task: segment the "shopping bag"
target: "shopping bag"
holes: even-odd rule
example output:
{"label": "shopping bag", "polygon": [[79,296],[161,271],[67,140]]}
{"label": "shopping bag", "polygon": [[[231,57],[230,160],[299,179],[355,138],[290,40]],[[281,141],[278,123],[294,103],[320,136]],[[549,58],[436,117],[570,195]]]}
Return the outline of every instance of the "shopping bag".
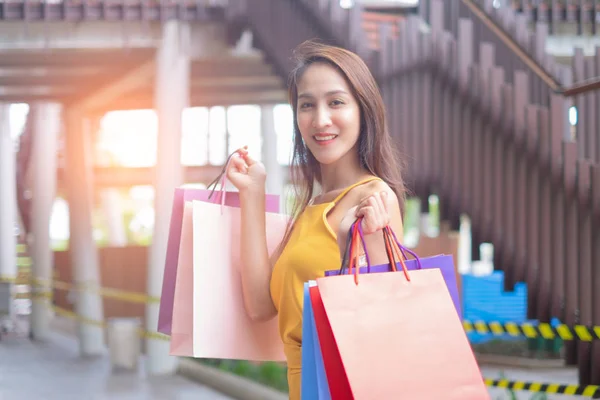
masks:
{"label": "shopping bag", "polygon": [[[440,270],[444,279],[447,289],[452,297],[453,303],[460,319],[462,320],[462,305],[460,299],[455,266],[451,255],[440,255],[421,258],[414,252],[401,244],[393,231],[391,231],[392,237],[401,252],[407,269],[412,270],[430,269],[434,268]],[[368,267],[360,267],[360,274],[383,272],[390,272],[391,268],[390,264],[383,264],[379,265],[372,265]],[[346,268],[343,264],[340,269],[326,271],[324,276],[330,276],[342,274]],[[363,247],[365,254],[365,259],[368,259],[368,252],[364,245],[364,240],[362,231],[362,227],[358,226],[358,231]],[[413,256],[415,259],[407,259],[407,253]]]}
{"label": "shopping bag", "polygon": [[352,399],[352,393],[348,384],[348,379],[341,361],[341,357],[331,327],[328,322],[327,317],[319,291],[318,286],[309,287],[309,292],[314,320],[313,321],[317,332],[330,395],[332,400]]}
{"label": "shopping bag", "polygon": [[[254,322],[248,316],[244,305],[241,281],[240,226],[240,208],[226,206],[193,200],[193,207],[193,357],[249,360],[260,361],[285,361],[282,342],[279,335],[277,317],[265,322]],[[288,221],[288,216],[275,213],[266,213],[267,237],[268,251],[271,255],[283,238]]]}
{"label": "shopping bag", "polygon": [[[335,345],[335,351],[325,351],[325,345],[322,341],[323,353],[332,399],[365,399],[386,398],[420,400],[438,399],[453,400],[477,400],[490,399],[469,343],[441,273],[440,269],[420,269],[409,271],[400,257],[401,272],[395,272],[398,259],[388,250],[393,272],[363,274],[351,264],[347,274],[318,278],[316,288],[311,288],[311,299],[320,300],[312,303],[315,321],[321,339],[321,331],[330,331]],[[396,243],[386,228],[386,246],[392,246]],[[342,372],[328,370],[331,365],[337,366]],[[329,372],[338,372],[335,376]]]}
{"label": "shopping bag", "polygon": [[329,400],[331,399],[323,362],[319,340],[314,321],[310,296],[308,288],[316,286],[316,281],[309,281],[304,284],[303,323],[302,360],[301,393],[302,399],[307,400]]}
{"label": "shopping bag", "polygon": [[191,356],[193,353],[193,315],[194,311],[193,306],[193,235],[192,202],[185,202],[182,221],[181,236],[178,261],[176,271],[176,275],[172,319],[170,347],[170,355],[185,356]]}
{"label": "shopping bag", "polygon": [[[181,236],[183,210],[185,202],[197,200],[229,207],[239,207],[240,203],[239,193],[237,192],[224,190],[222,185],[221,190],[209,189],[185,188],[176,188],[174,194],[164,270],[162,288],[159,308],[158,327],[159,332],[169,335],[171,334],[173,303]],[[279,196],[266,194],[266,211],[275,213],[279,212]]]}

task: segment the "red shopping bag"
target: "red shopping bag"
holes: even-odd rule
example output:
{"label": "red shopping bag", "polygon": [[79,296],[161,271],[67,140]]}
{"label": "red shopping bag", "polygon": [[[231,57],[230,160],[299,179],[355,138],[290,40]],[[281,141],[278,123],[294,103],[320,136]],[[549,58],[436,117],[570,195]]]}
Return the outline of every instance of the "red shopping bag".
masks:
{"label": "red shopping bag", "polygon": [[[341,361],[340,355],[331,327],[327,321],[327,317],[318,287],[314,286],[309,288],[310,298],[321,349],[324,365],[326,371],[327,379],[332,400],[339,399],[352,399],[352,392],[348,384],[348,379]],[[358,230],[351,228],[346,246],[345,256],[353,253],[358,235]]]}
{"label": "red shopping bag", "polygon": [[352,399],[352,393],[348,384],[348,380],[343,366],[340,361],[340,355],[331,327],[327,322],[327,317],[317,285],[309,288],[310,298],[318,335],[330,393],[332,400],[341,399]]}
{"label": "red shopping bag", "polygon": [[[388,272],[359,275],[357,268],[348,268],[353,274],[317,278],[317,287],[311,294],[319,339],[323,342],[330,330],[329,347],[322,346],[324,362],[333,399],[396,399],[425,400],[435,399],[456,400],[477,400],[490,399],[469,343],[441,273],[438,269],[408,271],[400,258],[403,272]],[[396,259],[390,232],[384,229],[388,254],[395,270]]]}

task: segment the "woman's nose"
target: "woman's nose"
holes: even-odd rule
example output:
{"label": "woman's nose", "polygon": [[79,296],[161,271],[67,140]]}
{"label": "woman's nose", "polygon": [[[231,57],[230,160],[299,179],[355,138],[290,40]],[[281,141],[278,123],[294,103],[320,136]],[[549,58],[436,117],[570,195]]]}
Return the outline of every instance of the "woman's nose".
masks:
{"label": "woman's nose", "polygon": [[315,128],[320,129],[325,128],[331,125],[331,116],[328,110],[323,107],[319,107],[321,108],[318,108],[314,119],[314,123]]}

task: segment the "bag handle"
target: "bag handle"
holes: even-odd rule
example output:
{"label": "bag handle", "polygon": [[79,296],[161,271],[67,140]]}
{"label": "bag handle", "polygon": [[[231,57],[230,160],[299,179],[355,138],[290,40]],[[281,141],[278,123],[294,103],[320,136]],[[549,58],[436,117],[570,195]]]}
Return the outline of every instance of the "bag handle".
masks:
{"label": "bag handle", "polygon": [[355,227],[356,221],[351,226],[346,237],[346,239],[341,266],[339,272],[340,275],[343,274],[343,271],[348,269],[349,263],[354,261],[353,258],[353,249],[356,242],[354,234],[355,234]]}
{"label": "bag handle", "polygon": [[[229,154],[226,160],[225,164],[222,169],[218,176],[207,186],[207,189],[211,190],[210,195],[209,193],[208,199],[211,200],[217,188],[217,183],[221,180],[220,191],[219,189],[221,204],[221,213],[223,212],[223,208],[225,203],[226,189],[225,191],[226,173],[228,168],[230,164],[231,160],[234,155],[239,154],[240,148]],[[248,147],[246,146],[243,148],[245,149]]]}
{"label": "bag handle", "polygon": [[[395,246],[392,246],[392,248],[399,251],[399,254],[397,253],[398,258],[402,260],[408,260],[406,253],[412,255],[417,263],[417,269],[420,270],[422,269],[421,261],[418,255],[414,252],[401,244],[392,228],[388,224],[384,229],[384,234],[387,234],[389,236],[389,240],[392,241]],[[362,241],[368,265],[370,265],[368,254],[365,244],[364,240],[364,236],[362,233],[362,226],[360,226],[359,229],[360,236]]]}
{"label": "bag handle", "polygon": [[[367,266],[369,271],[371,266],[362,229],[362,217],[359,217],[351,226],[346,245],[346,249],[350,248],[349,255],[349,262],[347,256],[348,252],[344,251],[344,258],[340,272],[340,276],[342,273],[346,264],[348,268],[348,274],[354,274],[354,281],[358,286],[358,279],[359,269],[357,260],[358,246],[358,239],[361,240],[367,261]],[[410,281],[410,277],[402,256],[400,256],[401,250],[398,246],[398,243],[391,238],[392,229],[388,226],[382,230],[386,249],[386,253],[391,266],[392,271],[397,272],[397,264],[398,262],[401,266],[407,281]],[[397,254],[399,261],[396,261]],[[393,253],[396,249],[396,255]]]}
{"label": "bag handle", "polygon": [[[402,251],[398,242],[391,240],[391,235],[394,232],[388,224],[383,230],[384,241],[386,246],[386,251],[388,255],[388,260],[390,260],[391,264],[392,271],[397,272],[397,264],[398,262],[401,266],[407,281],[410,281],[410,277],[406,266],[403,258],[400,254]],[[364,235],[362,229],[362,223],[357,223],[359,236],[362,242],[364,249],[366,258],[369,266],[370,265],[370,261],[368,257],[368,251],[364,239]],[[396,259],[395,254],[397,255],[399,260],[397,262]],[[396,251],[394,255],[394,250]],[[362,216],[360,219],[362,220]]]}
{"label": "bag handle", "polygon": [[[344,271],[349,270],[349,263],[356,263],[352,266],[357,267],[358,255],[355,255],[354,250],[354,246],[357,245],[357,238],[361,239],[363,250],[366,246],[362,232],[362,226],[359,231],[356,226],[361,224],[358,218],[351,226],[347,235],[346,238],[341,266],[339,270],[340,275],[345,273]],[[396,266],[392,259],[389,247],[386,247],[386,251],[388,255],[388,260],[392,270],[396,270]],[[367,271],[370,273],[371,264],[368,252],[365,249],[365,255],[367,263]],[[385,231],[381,233],[385,236]]]}
{"label": "bag handle", "polygon": [[405,260],[409,260],[405,253],[412,255],[417,263],[417,269],[421,270],[422,266],[420,258],[415,252],[402,245],[398,239],[394,231],[390,229],[391,236],[402,254]]}

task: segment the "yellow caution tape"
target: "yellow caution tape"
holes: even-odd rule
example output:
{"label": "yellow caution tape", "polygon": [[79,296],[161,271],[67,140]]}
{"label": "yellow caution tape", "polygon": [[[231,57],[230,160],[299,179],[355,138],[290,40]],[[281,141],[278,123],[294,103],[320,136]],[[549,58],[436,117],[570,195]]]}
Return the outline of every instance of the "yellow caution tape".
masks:
{"label": "yellow caution tape", "polygon": [[[59,307],[55,306],[49,306],[59,315],[70,319],[74,319],[81,323],[95,326],[103,328],[106,328],[107,324],[105,321],[100,321],[91,319],[77,314],[76,312]],[[161,340],[169,341],[170,337],[161,333],[157,332],[147,331],[140,328],[138,331],[140,338]]]}
{"label": "yellow caution tape", "polygon": [[488,386],[519,391],[523,390],[527,391],[554,394],[577,395],[589,398],[596,399],[600,399],[600,386],[592,385],[583,386],[577,385],[569,385],[546,383],[529,382],[517,381],[485,379],[485,384]]}
{"label": "yellow caution tape", "polygon": [[100,287],[93,283],[85,283],[73,284],[73,283],[56,280],[35,279],[35,278],[30,281],[34,287],[40,287],[51,288],[57,290],[73,290],[79,292],[89,292],[98,294],[104,297],[128,302],[144,304],[160,302],[160,298],[151,296],[144,293],[135,292],[131,292],[119,289],[112,288]]}
{"label": "yellow caution tape", "polygon": [[538,338],[551,339],[560,338],[567,341],[578,340],[588,342],[595,340],[600,340],[600,326],[590,326],[578,325],[570,326],[563,324],[553,326],[547,323],[542,323],[535,325],[528,323],[524,323],[506,322],[502,323],[498,322],[475,321],[463,320],[463,327],[467,333],[475,332],[481,334],[503,335],[508,334],[512,336],[524,336],[528,338]]}

